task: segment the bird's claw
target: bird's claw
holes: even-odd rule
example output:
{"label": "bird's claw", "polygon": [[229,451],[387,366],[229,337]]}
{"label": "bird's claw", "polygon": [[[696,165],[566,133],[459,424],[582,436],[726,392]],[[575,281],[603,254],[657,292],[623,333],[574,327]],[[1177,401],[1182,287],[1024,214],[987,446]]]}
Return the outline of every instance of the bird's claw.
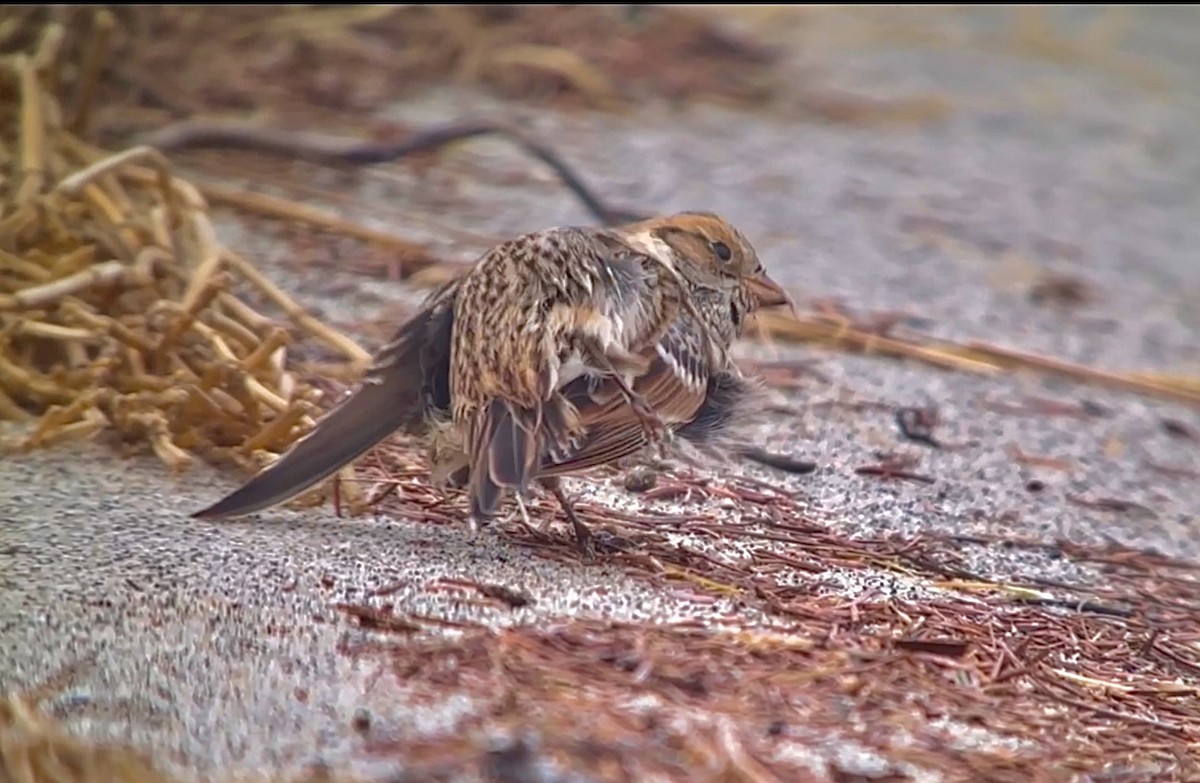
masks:
{"label": "bird's claw", "polygon": [[631,539],[612,533],[606,530],[599,530],[592,537],[591,545],[594,551],[598,550],[610,553],[617,553],[628,550],[633,549],[635,544]]}
{"label": "bird's claw", "polygon": [[575,526],[575,532],[576,542],[580,555],[584,562],[593,563],[596,557],[596,550],[594,537],[588,528],[583,526]]}
{"label": "bird's claw", "polygon": [[517,508],[516,511],[512,516],[519,525],[535,540],[546,540],[548,537],[545,531],[539,526],[533,523],[529,514],[523,498],[518,494],[515,498]]}

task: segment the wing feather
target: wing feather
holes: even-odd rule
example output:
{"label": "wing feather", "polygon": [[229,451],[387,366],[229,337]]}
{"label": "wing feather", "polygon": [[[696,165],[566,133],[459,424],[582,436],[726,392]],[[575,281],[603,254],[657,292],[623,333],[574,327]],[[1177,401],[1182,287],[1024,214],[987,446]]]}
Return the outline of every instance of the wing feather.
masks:
{"label": "wing feather", "polygon": [[[610,382],[581,378],[569,385],[563,392],[578,409],[584,433],[569,451],[546,453],[539,475],[554,476],[585,470],[633,455],[646,446],[647,438],[641,421]],[[701,353],[695,335],[687,330],[682,321],[678,321],[658,343],[645,349],[643,355],[650,359],[650,369],[634,381],[633,388],[669,427],[682,425],[690,421],[705,402],[708,378],[707,359]]]}

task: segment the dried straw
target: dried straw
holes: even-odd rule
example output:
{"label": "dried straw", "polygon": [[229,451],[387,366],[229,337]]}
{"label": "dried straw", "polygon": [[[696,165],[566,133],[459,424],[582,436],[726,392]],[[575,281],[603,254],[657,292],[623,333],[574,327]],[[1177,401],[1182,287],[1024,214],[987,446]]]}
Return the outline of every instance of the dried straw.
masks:
{"label": "dried straw", "polygon": [[[42,707],[42,703],[60,691],[78,667],[69,667],[35,689],[7,694],[0,701],[0,781],[16,783],[179,783],[180,778],[168,772],[147,754],[125,744],[84,740],[72,734]],[[332,783],[349,780],[319,768],[290,778],[290,783]],[[220,778],[225,783],[250,783],[284,779],[261,775]]]}
{"label": "dried straw", "polygon": [[10,695],[0,706],[0,779],[17,783],[91,783],[97,781],[110,781],[114,783],[171,783],[174,779],[162,772],[145,756],[125,746],[85,742],[65,732],[57,723],[38,711],[36,704],[17,695]]}
{"label": "dried straw", "polygon": [[766,337],[785,341],[826,345],[843,350],[917,361],[944,369],[981,374],[999,374],[1003,372],[1020,372],[1067,377],[1078,382],[1194,405],[1200,405],[1200,380],[1193,377],[1144,373],[1120,373],[1096,369],[1064,360],[1035,354],[976,340],[960,343],[917,336],[901,337],[886,334],[873,327],[822,313],[805,313],[798,316],[777,312],[762,312],[755,319],[756,325]]}
{"label": "dried straw", "polygon": [[[261,273],[217,240],[205,199],[198,188],[171,173],[169,162],[155,148],[137,147],[112,154],[88,143],[76,132],[85,128],[112,17],[103,9],[96,14],[96,35],[85,52],[70,112],[60,99],[64,29],[54,22],[43,28],[34,50],[0,59],[0,191],[0,418],[33,425],[0,441],[4,450],[19,451],[109,434],[138,449],[147,447],[174,471],[183,471],[197,458],[254,469],[271,460],[314,423],[320,393],[292,370],[287,356],[298,339],[312,338],[357,369],[366,366],[370,356],[351,339],[313,318]],[[286,319],[279,323],[239,297],[252,291]]]}

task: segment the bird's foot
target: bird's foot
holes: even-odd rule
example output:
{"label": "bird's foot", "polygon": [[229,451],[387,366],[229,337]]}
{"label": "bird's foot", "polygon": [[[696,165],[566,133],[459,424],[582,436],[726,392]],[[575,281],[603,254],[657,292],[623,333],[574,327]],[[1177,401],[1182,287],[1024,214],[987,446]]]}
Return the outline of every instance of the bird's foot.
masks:
{"label": "bird's foot", "polygon": [[635,546],[635,542],[628,538],[618,535],[606,530],[599,530],[593,536],[592,540],[594,550],[610,553],[618,553],[624,551],[632,550]]}
{"label": "bird's foot", "polygon": [[594,536],[591,531],[578,517],[571,505],[565,503],[563,508],[572,526],[577,547],[582,559],[588,563],[594,562],[596,553]]}
{"label": "bird's foot", "polygon": [[595,561],[595,547],[594,538],[590,530],[578,516],[574,509],[574,501],[568,497],[562,487],[561,481],[557,478],[542,480],[543,486],[551,492],[558,501],[572,527],[578,549],[583,560],[590,563]]}
{"label": "bird's foot", "polygon": [[516,503],[517,509],[510,517],[510,521],[516,521],[534,540],[546,540],[548,536],[542,526],[533,524],[523,498],[519,494],[514,497]]}
{"label": "bird's foot", "polygon": [[467,514],[468,529],[473,536],[479,536],[483,528],[491,526],[491,518],[478,516],[475,514]]}

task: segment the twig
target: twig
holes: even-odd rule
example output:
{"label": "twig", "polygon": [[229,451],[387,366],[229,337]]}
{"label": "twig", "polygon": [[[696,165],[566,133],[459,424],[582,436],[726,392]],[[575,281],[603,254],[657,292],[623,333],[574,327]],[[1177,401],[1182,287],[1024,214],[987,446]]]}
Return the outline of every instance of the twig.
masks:
{"label": "twig", "polygon": [[570,166],[551,148],[514,127],[495,121],[462,121],[420,130],[400,143],[388,144],[230,123],[185,121],[165,127],[143,137],[142,142],[164,150],[207,147],[246,149],[272,153],[323,164],[369,165],[396,161],[415,154],[438,149],[454,142],[485,135],[498,135],[511,141],[549,167],[600,223],[609,225],[641,219],[648,215],[607,206]]}
{"label": "twig", "polygon": [[370,363],[373,356],[349,338],[318,320],[308,313],[290,297],[238,254],[225,250],[222,254],[223,259],[266,296],[300,327],[357,364],[364,367]]}
{"label": "twig", "polygon": [[788,455],[771,452],[758,447],[740,446],[735,450],[738,455],[753,462],[784,472],[799,475],[809,474],[815,471],[819,465],[814,462],[793,457]]}
{"label": "twig", "polygon": [[33,308],[42,307],[95,286],[120,284],[136,271],[133,268],[119,261],[113,260],[89,267],[77,273],[46,284],[21,290],[11,296],[12,308]]}
{"label": "twig", "polygon": [[403,257],[405,262],[402,267],[406,274],[432,264],[441,263],[440,259],[425,246],[382,230],[374,229],[301,203],[267,194],[247,191],[205,183],[198,188],[210,202],[274,217],[305,223],[348,236],[354,237],[399,252]]}
{"label": "twig", "polygon": [[1126,376],[1115,373],[1094,369],[1073,363],[978,341],[968,341],[965,346],[970,351],[1012,367],[1027,367],[1105,386],[1157,396],[1181,402],[1200,404],[1200,393],[1188,387],[1179,386],[1154,379]]}
{"label": "twig", "polygon": [[27,56],[21,55],[15,60],[20,79],[21,95],[21,126],[20,139],[22,182],[15,195],[15,203],[26,209],[41,192],[47,175],[46,162],[45,133],[41,91],[33,62]]}

